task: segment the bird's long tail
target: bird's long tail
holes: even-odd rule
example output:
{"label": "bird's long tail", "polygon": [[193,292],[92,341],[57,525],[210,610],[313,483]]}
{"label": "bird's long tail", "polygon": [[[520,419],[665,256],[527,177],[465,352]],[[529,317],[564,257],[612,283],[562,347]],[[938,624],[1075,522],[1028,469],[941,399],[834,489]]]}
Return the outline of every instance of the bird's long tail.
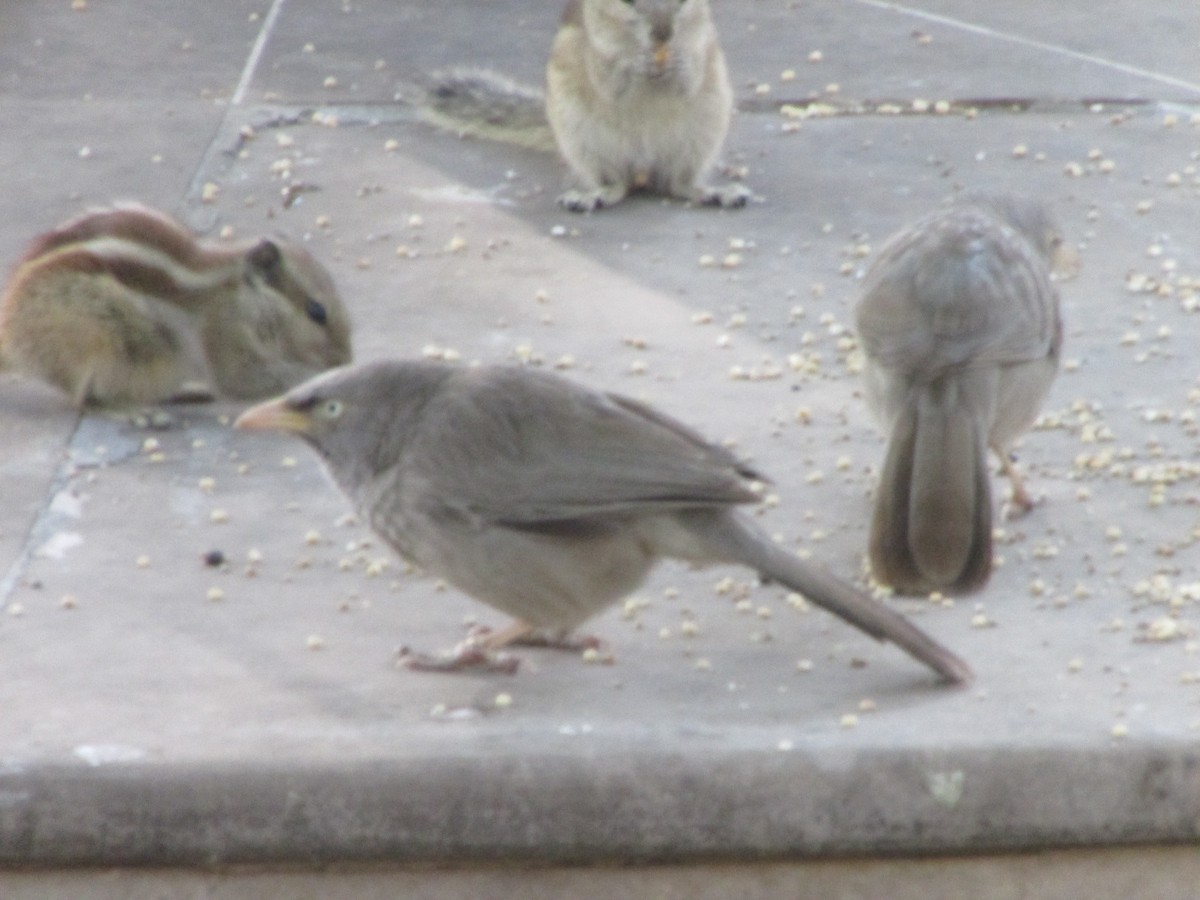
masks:
{"label": "bird's long tail", "polygon": [[760,528],[744,516],[734,514],[698,512],[689,524],[706,539],[714,555],[731,562],[737,562],[753,567],[766,577],[782,584],[877,639],[892,642],[952,683],[968,683],[973,677],[973,672],[967,663],[899,613],[846,582],[835,577],[817,565],[806,561],[779,546]]}
{"label": "bird's long tail", "polygon": [[875,501],[868,552],[876,579],[902,593],[915,594],[938,590],[964,593],[976,590],[989,580],[992,564],[992,508],[985,439],[978,414],[971,407],[973,380],[968,384],[970,373],[962,373],[942,384],[927,385],[916,391],[894,421]]}

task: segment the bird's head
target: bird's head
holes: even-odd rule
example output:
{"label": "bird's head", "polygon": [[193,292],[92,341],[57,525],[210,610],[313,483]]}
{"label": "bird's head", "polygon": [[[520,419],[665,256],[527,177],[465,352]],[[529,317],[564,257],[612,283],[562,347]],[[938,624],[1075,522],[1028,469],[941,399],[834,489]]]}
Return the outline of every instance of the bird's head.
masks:
{"label": "bird's head", "polygon": [[244,411],[233,424],[235,428],[257,430],[277,430],[296,434],[316,445],[344,425],[347,404],[355,401],[354,381],[341,377],[346,373],[339,369],[306,381],[285,394],[254,406]]}
{"label": "bird's head", "polygon": [[1061,280],[1072,278],[1080,271],[1080,261],[1078,252],[1066,239],[1060,224],[1048,205],[1039,199],[1029,197],[977,192],[969,192],[964,196],[967,201],[990,210],[1004,222],[1025,236],[1048,264],[1055,275]]}
{"label": "bird's head", "polygon": [[425,400],[440,380],[440,372],[423,363],[381,362],[333,369],[304,382],[283,395],[246,409],[233,424],[238,429],[285,431],[297,435],[314,447],[325,461],[336,481],[350,494],[389,468],[402,453]]}

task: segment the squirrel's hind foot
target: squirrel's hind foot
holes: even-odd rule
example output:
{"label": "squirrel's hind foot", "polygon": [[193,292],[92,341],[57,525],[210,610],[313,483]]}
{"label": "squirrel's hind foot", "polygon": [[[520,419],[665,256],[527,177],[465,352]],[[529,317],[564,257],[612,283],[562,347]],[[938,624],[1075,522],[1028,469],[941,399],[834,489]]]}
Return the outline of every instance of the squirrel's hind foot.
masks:
{"label": "squirrel's hind foot", "polygon": [[719,186],[701,185],[697,187],[694,197],[694,201],[701,205],[725,208],[740,208],[746,206],[752,196],[751,191],[744,185],[735,183]]}

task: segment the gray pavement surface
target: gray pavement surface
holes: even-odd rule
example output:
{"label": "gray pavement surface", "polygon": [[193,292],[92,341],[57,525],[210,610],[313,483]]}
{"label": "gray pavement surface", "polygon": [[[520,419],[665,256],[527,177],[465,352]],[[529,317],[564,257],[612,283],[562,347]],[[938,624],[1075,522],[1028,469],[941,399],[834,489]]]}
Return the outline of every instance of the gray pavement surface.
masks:
{"label": "gray pavement surface", "polygon": [[[0,685],[0,864],[20,866],[368,861],[598,863],[783,860],[1191,842],[1200,834],[1200,539],[1196,342],[1200,304],[1200,11],[1192,0],[1048,4],[715,2],[740,108],[725,153],[759,197],[747,210],[717,212],[643,198],[582,218],[555,208],[563,171],[552,156],[434,131],[394,96],[434,67],[468,63],[538,82],[558,4],[358,2],[87,3],[11,3],[0,9],[1,259],[14,259],[28,238],[88,205],[131,198],[173,211],[201,230],[303,235],[334,272],[355,320],[357,357],[457,353],[463,360],[522,361],[649,400],[742,451],[775,478],[779,503],[760,512],[785,543],[861,580],[870,495],[884,446],[861,399],[850,315],[862,269],[886,235],[961,187],[1031,192],[1051,200],[1083,260],[1080,276],[1062,285],[1067,365],[1019,458],[1041,503],[1027,518],[999,523],[1002,566],[976,597],[893,601],[975,665],[979,680],[965,691],[942,688],[906,658],[735,570],[664,566],[635,598],[590,623],[616,654],[613,666],[533,649],[518,676],[436,676],[395,669],[395,648],[444,649],[462,638],[467,619],[500,625],[499,615],[405,567],[362,526],[299,442],[231,431],[232,404],[177,409],[177,428],[150,433],[107,415],[79,416],[49,388],[0,375]],[[201,561],[215,548],[229,560],[216,570]]]}

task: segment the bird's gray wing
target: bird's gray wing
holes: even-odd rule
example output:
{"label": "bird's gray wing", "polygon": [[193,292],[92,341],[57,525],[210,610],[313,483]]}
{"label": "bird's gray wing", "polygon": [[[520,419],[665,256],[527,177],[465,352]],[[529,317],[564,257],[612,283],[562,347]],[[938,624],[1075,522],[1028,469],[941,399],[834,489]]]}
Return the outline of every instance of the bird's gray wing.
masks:
{"label": "bird's gray wing", "polygon": [[1048,268],[1027,239],[983,212],[966,209],[933,215],[890,240],[867,275],[857,313],[858,329],[871,356],[886,366],[900,368],[916,366],[929,373],[964,365],[1010,364],[1044,358],[1059,339],[1056,288],[1050,280]]}
{"label": "bird's gray wing", "polygon": [[761,478],[726,449],[710,444],[689,427],[633,399],[593,391],[559,378],[527,370],[499,368],[466,371],[449,383],[425,419],[406,465],[419,470],[422,480],[445,504],[488,523],[525,527],[590,520],[626,513],[752,502],[758,498],[748,481]]}

